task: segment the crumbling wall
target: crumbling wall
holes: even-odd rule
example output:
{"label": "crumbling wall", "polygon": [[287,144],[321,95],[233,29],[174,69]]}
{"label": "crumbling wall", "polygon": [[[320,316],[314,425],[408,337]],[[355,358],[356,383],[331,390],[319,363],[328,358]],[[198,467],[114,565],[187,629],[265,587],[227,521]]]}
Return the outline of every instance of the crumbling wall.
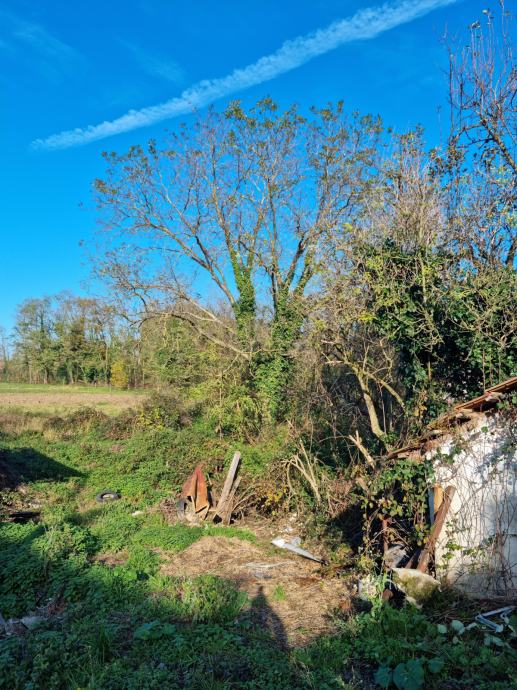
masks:
{"label": "crumbling wall", "polygon": [[475,595],[517,596],[517,428],[514,416],[500,413],[480,414],[474,427],[446,437],[440,447],[427,455],[434,460],[436,482],[443,487],[453,485],[457,489],[436,549],[437,572],[449,582]]}

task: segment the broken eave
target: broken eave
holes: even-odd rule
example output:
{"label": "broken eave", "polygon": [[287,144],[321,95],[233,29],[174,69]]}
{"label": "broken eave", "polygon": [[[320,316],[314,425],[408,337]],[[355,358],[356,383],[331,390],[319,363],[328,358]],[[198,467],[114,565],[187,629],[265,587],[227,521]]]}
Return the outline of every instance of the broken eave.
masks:
{"label": "broken eave", "polygon": [[455,405],[451,410],[433,421],[422,435],[409,444],[393,451],[386,455],[384,459],[407,458],[417,461],[423,458],[426,453],[439,445],[438,441],[459,427],[466,430],[471,426],[475,426],[480,417],[496,409],[497,405],[511,392],[517,389],[517,376],[515,376],[488,389],[481,395],[469,401]]}

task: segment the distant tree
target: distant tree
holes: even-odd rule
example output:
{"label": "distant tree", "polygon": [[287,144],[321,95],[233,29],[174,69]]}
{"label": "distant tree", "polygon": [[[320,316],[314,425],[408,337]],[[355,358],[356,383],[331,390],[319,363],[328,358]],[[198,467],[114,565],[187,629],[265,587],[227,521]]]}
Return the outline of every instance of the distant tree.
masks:
{"label": "distant tree", "polygon": [[28,299],[21,304],[17,311],[15,329],[14,328],[16,346],[19,350],[23,364],[30,382],[39,382],[48,383],[55,365],[55,355],[52,345],[53,325],[51,311],[51,299],[47,297],[40,299]]}
{"label": "distant tree", "polygon": [[10,343],[10,339],[5,328],[2,326],[0,326],[0,374],[4,380],[8,380],[10,371],[11,348]]}
{"label": "distant tree", "polygon": [[56,306],[54,312],[54,328],[56,336],[56,348],[58,359],[56,374],[57,378],[64,378],[72,384],[78,381],[89,382],[108,382],[110,353],[114,318],[112,310],[96,299],[77,297],[64,292],[55,298]]}
{"label": "distant tree", "polygon": [[127,370],[126,363],[122,360],[118,359],[113,362],[111,366],[110,377],[110,382],[115,388],[124,389],[128,388],[129,382],[129,376]]}
{"label": "distant tree", "polygon": [[55,296],[27,300],[18,307],[13,339],[10,375],[20,380],[32,382],[89,383],[108,383],[111,363],[120,347],[120,342],[128,340],[128,333],[116,319],[112,308],[95,299],[74,296],[67,292]]}

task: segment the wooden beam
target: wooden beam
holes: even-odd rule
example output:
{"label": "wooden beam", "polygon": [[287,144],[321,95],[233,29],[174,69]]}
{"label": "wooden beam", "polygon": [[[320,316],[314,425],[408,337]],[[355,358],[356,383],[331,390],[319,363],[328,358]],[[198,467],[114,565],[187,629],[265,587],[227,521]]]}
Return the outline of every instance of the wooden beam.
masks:
{"label": "wooden beam", "polygon": [[432,518],[433,524],[436,520],[438,512],[441,507],[443,503],[444,495],[444,491],[442,486],[437,483],[434,487],[433,510],[433,514]]}
{"label": "wooden beam", "polygon": [[217,506],[215,510],[215,515],[219,515],[223,520],[227,509],[227,504],[231,494],[232,489],[239,466],[241,458],[240,452],[236,451],[233,457]]}
{"label": "wooden beam", "polygon": [[236,492],[241,480],[240,476],[236,478],[226,502],[226,505],[223,509],[222,507],[220,516],[224,525],[229,525],[234,507],[234,501]]}
{"label": "wooden beam", "polygon": [[421,551],[416,568],[421,572],[426,572],[431,555],[434,551],[437,541],[443,527],[447,515],[451,505],[452,499],[456,490],[454,486],[448,486],[443,493],[443,501],[439,509],[435,514],[435,520],[433,525],[426,545]]}

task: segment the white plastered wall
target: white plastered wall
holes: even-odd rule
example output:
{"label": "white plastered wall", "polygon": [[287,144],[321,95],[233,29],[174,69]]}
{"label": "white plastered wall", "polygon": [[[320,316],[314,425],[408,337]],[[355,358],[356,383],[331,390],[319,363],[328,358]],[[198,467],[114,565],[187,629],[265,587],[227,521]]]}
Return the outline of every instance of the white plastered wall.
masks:
{"label": "white plastered wall", "polygon": [[435,481],[443,487],[454,485],[456,491],[436,548],[436,571],[449,582],[474,595],[497,595],[506,597],[517,595],[517,431],[514,423],[500,414],[488,414],[480,416],[474,428],[459,430],[456,434],[444,438],[440,447],[428,453],[427,457],[434,459]]}

